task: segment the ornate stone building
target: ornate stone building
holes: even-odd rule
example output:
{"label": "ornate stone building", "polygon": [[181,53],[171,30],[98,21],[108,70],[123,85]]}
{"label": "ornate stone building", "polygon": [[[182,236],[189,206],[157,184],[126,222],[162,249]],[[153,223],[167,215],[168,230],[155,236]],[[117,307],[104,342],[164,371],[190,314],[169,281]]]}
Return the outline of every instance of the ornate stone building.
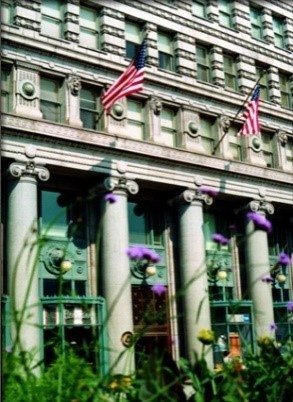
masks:
{"label": "ornate stone building", "polygon": [[[60,340],[62,345],[69,344],[104,371],[114,365],[117,372],[132,370],[142,351],[148,353],[156,342],[168,349],[175,359],[182,355],[192,358],[202,348],[197,336],[201,328],[213,328],[219,341],[207,357],[211,366],[221,362],[223,350],[228,349],[235,355],[243,355],[248,348],[255,348],[258,335],[271,334],[271,323],[277,324],[276,338],[281,343],[293,334],[293,320],[286,306],[292,298],[293,284],[292,263],[283,268],[276,264],[280,253],[292,254],[293,156],[293,6],[291,1],[241,0],[143,0],[135,2],[128,0],[2,0],[2,104],[2,168],[3,310],[3,342],[7,347],[18,337],[22,348],[36,351],[36,361],[43,358],[46,364],[52,360],[52,342]],[[147,54],[143,91],[119,100],[108,115],[102,111],[101,95],[126,68],[146,34]],[[260,85],[260,135],[236,137],[243,122],[243,108],[258,80]],[[161,258],[153,275],[148,275],[130,262],[125,251],[132,245],[142,245],[157,252]],[[272,223],[272,233],[255,229],[246,216],[247,211],[258,212]],[[210,236],[219,232],[231,240],[220,249]],[[164,284],[166,291],[157,295],[152,289],[153,284]],[[116,196],[116,202],[105,201],[104,195],[110,192]],[[141,334],[135,346],[131,345],[133,335]]]}

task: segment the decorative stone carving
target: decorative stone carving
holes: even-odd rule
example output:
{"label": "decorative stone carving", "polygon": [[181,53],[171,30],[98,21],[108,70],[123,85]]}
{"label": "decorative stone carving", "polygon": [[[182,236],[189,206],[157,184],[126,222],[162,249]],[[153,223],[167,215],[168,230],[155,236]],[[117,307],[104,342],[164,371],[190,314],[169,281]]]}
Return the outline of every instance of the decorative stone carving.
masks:
{"label": "decorative stone carving", "polygon": [[220,126],[222,130],[223,134],[226,134],[228,131],[230,127],[231,123],[231,119],[226,116],[221,116],[220,121]]}
{"label": "decorative stone carving", "polygon": [[287,144],[288,138],[287,133],[281,130],[277,132],[277,138],[281,145],[284,146]]}
{"label": "decorative stone carving", "polygon": [[211,196],[200,191],[200,189],[187,189],[184,191],[178,196],[169,201],[170,206],[171,205],[175,203],[183,203],[181,202],[191,203],[195,201],[201,201],[205,203],[207,205],[212,205],[213,201],[213,199]]}
{"label": "decorative stone carving", "polygon": [[68,77],[68,79],[67,84],[71,94],[74,96],[76,96],[78,95],[81,88],[81,86],[80,77],[78,76],[72,75]]}
{"label": "decorative stone carving", "polygon": [[9,167],[9,171],[12,176],[16,178],[18,178],[22,176],[36,176],[42,181],[46,181],[49,179],[50,175],[48,169],[43,166],[37,166],[34,161],[29,161],[27,162],[13,162]]}
{"label": "decorative stone carving", "polygon": [[106,190],[109,191],[121,191],[128,192],[133,195],[138,193],[139,189],[138,185],[135,181],[124,178],[109,177],[105,179],[103,183]]}
{"label": "decorative stone carving", "polygon": [[150,100],[150,107],[154,114],[158,116],[161,112],[163,108],[163,107],[162,103],[160,99],[156,97],[152,97]]}
{"label": "decorative stone carving", "polygon": [[262,200],[253,200],[249,202],[248,207],[251,211],[256,212],[263,212],[267,213],[271,215],[274,213],[274,206],[269,202],[264,199]]}

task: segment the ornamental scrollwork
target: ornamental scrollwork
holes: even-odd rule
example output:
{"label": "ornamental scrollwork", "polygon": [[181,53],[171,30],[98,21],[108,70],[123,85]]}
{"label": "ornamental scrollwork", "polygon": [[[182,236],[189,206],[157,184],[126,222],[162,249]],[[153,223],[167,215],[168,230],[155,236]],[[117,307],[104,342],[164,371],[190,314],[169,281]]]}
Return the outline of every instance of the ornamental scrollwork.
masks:
{"label": "ornamental scrollwork", "polygon": [[125,178],[107,177],[104,181],[104,186],[107,191],[121,191],[128,192],[133,195],[138,193],[139,189],[139,187],[137,183],[133,180],[132,180]]}
{"label": "ornamental scrollwork", "polygon": [[46,181],[50,178],[50,174],[48,169],[43,166],[40,166],[36,165],[33,161],[29,161],[25,163],[23,162],[13,162],[9,167],[9,171],[12,176],[18,178],[22,176],[36,176],[42,181]]}
{"label": "ornamental scrollwork", "polygon": [[275,209],[274,208],[273,204],[265,200],[251,200],[248,205],[251,211],[256,212],[265,212],[269,214],[270,215],[274,214]]}

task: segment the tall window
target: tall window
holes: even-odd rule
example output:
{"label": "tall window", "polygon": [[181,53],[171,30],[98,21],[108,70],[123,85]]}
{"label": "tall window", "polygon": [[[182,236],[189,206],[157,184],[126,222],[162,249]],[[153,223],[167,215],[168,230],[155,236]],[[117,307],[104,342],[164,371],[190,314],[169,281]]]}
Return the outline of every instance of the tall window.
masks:
{"label": "tall window", "polygon": [[259,80],[260,92],[260,99],[267,101],[269,101],[269,80],[268,73],[263,71],[265,70],[265,68],[261,66],[256,66],[256,81],[258,81],[261,76],[260,82]]}
{"label": "tall window", "polygon": [[41,29],[42,34],[53,37],[58,38],[62,38],[64,29],[63,25],[64,13],[63,6],[63,1],[59,0],[42,0],[41,11],[42,14]]}
{"label": "tall window", "polygon": [[142,103],[138,101],[127,99],[127,117],[128,135],[133,138],[143,140],[144,138],[144,132],[145,128],[144,121],[144,108]]}
{"label": "tall window", "polygon": [[290,93],[289,76],[283,73],[279,73],[280,94],[281,96],[281,105],[288,108],[292,108],[293,106],[292,97]]}
{"label": "tall window", "polygon": [[[164,239],[164,211],[158,204],[154,205],[144,202],[128,202],[128,209],[129,235],[130,244],[135,245],[139,244],[153,250],[160,255],[161,261],[156,264],[156,271],[155,275],[145,278],[133,275],[132,276],[133,319],[135,331],[140,334],[143,329],[143,333],[135,346],[135,356],[139,365],[139,359],[148,354],[158,341],[162,348],[166,348],[170,350],[170,328],[168,306],[168,283],[167,266]],[[162,283],[167,289],[161,296],[156,295],[150,288],[155,283]]]}
{"label": "tall window", "polygon": [[13,20],[12,15],[12,1],[10,0],[2,0],[1,3],[1,23],[6,24],[12,24]]}
{"label": "tall window", "polygon": [[193,0],[192,3],[192,13],[196,16],[203,18],[207,18],[207,1],[205,0]]}
{"label": "tall window", "polygon": [[251,6],[250,11],[250,16],[251,28],[252,36],[257,39],[263,39],[263,29],[261,19],[261,10],[262,9]]}
{"label": "tall window", "polygon": [[7,66],[3,65],[2,64],[1,73],[1,111],[3,112],[7,112],[10,110],[11,96],[11,68]]}
{"label": "tall window", "polygon": [[80,9],[80,22],[79,20],[80,27],[79,42],[82,46],[96,49],[99,48],[99,24],[98,13],[96,9],[81,6]]}
{"label": "tall window", "polygon": [[233,90],[237,90],[238,88],[237,82],[237,78],[236,61],[234,56],[225,54],[227,55],[223,55],[224,70],[225,82],[225,87],[226,87]]}
{"label": "tall window", "polygon": [[80,93],[80,118],[83,123],[83,127],[95,130],[97,127],[97,122],[99,115],[98,98],[98,94],[96,89],[90,86],[82,85]]}
{"label": "tall window", "polygon": [[159,68],[171,71],[175,71],[175,65],[174,50],[173,39],[172,35],[169,34],[164,32],[158,32],[158,50],[159,64]]}
{"label": "tall window", "polygon": [[[87,274],[87,257],[85,237],[85,204],[72,194],[43,190],[41,194],[40,227],[42,238],[46,239],[45,244],[41,251],[41,269],[40,273],[42,280],[40,284],[40,292],[42,296],[57,296],[60,292],[62,295],[75,296],[73,295],[85,296],[87,292],[86,286]],[[65,272],[61,279],[58,273],[59,265],[58,256],[62,259],[76,265],[75,269],[71,269]]]}
{"label": "tall window", "polygon": [[243,136],[237,136],[237,134],[239,130],[240,129],[235,126],[231,126],[229,129],[228,134],[229,145],[229,149],[232,154],[234,160],[243,160]]}
{"label": "tall window", "polygon": [[284,23],[285,23],[284,19],[276,16],[273,16],[273,22],[274,40],[275,46],[282,48],[285,48],[285,42],[284,27]]}
{"label": "tall window", "polygon": [[218,0],[219,17],[219,21],[220,25],[231,28],[233,25],[232,26],[231,9],[231,2],[226,0]]}
{"label": "tall window", "polygon": [[271,167],[271,168],[275,167],[274,155],[273,148],[273,140],[271,135],[267,134],[263,134],[261,135],[263,146],[263,156],[267,167]]}
{"label": "tall window", "polygon": [[203,147],[208,154],[212,154],[215,144],[215,120],[211,117],[200,116],[200,128],[201,142]]}
{"label": "tall window", "polygon": [[49,120],[56,122],[61,122],[61,100],[62,102],[61,95],[61,82],[55,79],[47,77],[41,77],[41,93],[40,98],[41,110],[44,119]]}
{"label": "tall window", "polygon": [[168,108],[164,106],[163,111],[162,109],[160,117],[161,121],[161,135],[162,139],[166,145],[171,146],[176,146],[177,144],[176,135],[177,131],[176,124],[176,115],[174,110],[170,108]]}
{"label": "tall window", "polygon": [[132,21],[126,21],[125,26],[126,51],[126,58],[131,59],[133,59],[137,53],[142,40],[141,35],[141,29],[140,25]]}
{"label": "tall window", "polygon": [[[287,168],[291,169],[292,172],[293,170],[293,137],[289,137],[287,140],[286,147],[286,158]],[[293,243],[293,240],[292,241]]]}
{"label": "tall window", "polygon": [[197,73],[197,77],[198,81],[211,82],[211,70],[210,57],[210,53],[208,48],[201,45],[197,45],[196,48],[196,53]]}

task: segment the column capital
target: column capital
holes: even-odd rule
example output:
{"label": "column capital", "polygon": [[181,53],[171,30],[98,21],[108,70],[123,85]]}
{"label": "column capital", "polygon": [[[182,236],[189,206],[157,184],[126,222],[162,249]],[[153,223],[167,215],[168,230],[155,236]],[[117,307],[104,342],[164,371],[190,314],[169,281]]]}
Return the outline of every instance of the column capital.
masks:
{"label": "column capital", "polygon": [[173,198],[170,202],[171,205],[175,203],[189,203],[191,204],[195,202],[203,202],[207,205],[211,205],[213,202],[213,198],[208,194],[207,194],[199,189],[186,189],[179,195]]}
{"label": "column capital", "polygon": [[264,199],[260,199],[262,200],[253,200],[248,203],[247,208],[248,209],[254,212],[260,212],[267,213],[271,215],[274,214],[275,209],[274,208],[273,204],[272,204]]}
{"label": "column capital", "polygon": [[107,177],[103,182],[103,184],[104,188],[108,191],[117,191],[122,192],[129,193],[133,195],[138,193],[139,189],[139,187],[137,183],[133,180],[123,177],[117,178],[119,177]]}
{"label": "column capital", "polygon": [[45,167],[41,165],[36,165],[36,163],[32,161],[22,162],[18,162],[18,161],[10,164],[9,169],[8,167],[9,172],[13,177],[18,178],[22,176],[36,177],[42,181],[46,181],[50,178],[50,174],[48,169]]}

